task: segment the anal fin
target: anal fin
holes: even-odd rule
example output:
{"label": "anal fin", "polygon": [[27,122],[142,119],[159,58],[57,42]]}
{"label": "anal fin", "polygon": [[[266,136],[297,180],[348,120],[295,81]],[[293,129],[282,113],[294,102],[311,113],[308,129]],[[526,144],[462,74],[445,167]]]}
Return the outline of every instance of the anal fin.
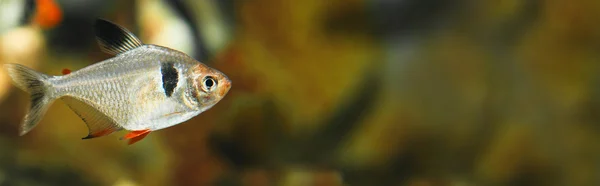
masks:
{"label": "anal fin", "polygon": [[66,96],[61,98],[86,124],[88,126],[89,132],[87,136],[81,139],[89,139],[108,135],[114,132],[121,130],[122,128],[117,125],[112,119],[92,106],[72,97]]}
{"label": "anal fin", "polygon": [[141,140],[147,136],[151,131],[152,130],[147,129],[146,130],[132,131],[128,133],[123,137],[120,139],[129,139],[128,144],[129,145],[131,145]]}
{"label": "anal fin", "polygon": [[85,137],[81,139],[90,139],[92,138],[104,136],[112,133],[116,131],[112,128],[108,128],[103,130],[92,132],[91,130],[90,133]]}

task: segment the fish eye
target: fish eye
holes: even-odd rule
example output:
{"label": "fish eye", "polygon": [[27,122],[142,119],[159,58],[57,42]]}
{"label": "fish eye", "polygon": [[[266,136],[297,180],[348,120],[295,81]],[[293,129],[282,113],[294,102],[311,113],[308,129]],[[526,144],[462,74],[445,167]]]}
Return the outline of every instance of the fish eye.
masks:
{"label": "fish eye", "polygon": [[217,82],[212,76],[208,76],[204,79],[203,83],[205,91],[210,91],[216,86]]}

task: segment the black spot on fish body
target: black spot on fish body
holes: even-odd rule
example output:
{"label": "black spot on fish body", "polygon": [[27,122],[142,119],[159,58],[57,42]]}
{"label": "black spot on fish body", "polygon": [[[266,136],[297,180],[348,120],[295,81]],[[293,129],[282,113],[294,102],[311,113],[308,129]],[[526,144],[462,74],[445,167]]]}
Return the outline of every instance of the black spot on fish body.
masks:
{"label": "black spot on fish body", "polygon": [[171,97],[177,85],[178,79],[178,72],[176,68],[174,67],[174,63],[172,62],[165,62],[161,64],[161,71],[163,88],[167,97]]}

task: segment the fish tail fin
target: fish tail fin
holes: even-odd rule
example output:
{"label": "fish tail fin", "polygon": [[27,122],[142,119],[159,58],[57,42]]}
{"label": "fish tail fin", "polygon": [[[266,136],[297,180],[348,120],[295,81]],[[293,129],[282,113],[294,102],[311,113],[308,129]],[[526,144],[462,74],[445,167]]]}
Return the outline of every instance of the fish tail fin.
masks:
{"label": "fish tail fin", "polygon": [[22,65],[16,64],[4,64],[4,66],[16,86],[22,90],[29,93],[30,95],[31,102],[29,110],[19,128],[19,135],[21,136],[27,133],[35,127],[44,115],[49,107],[56,98],[52,98],[49,91],[52,85],[49,80],[49,76],[33,70]]}

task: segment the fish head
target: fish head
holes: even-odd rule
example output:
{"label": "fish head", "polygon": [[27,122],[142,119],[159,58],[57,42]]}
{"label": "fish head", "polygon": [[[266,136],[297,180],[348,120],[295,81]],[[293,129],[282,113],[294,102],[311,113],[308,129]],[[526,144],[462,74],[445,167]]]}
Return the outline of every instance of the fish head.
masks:
{"label": "fish head", "polygon": [[217,103],[227,94],[231,87],[231,82],[229,78],[223,73],[215,69],[209,67],[203,64],[199,64],[193,68],[194,75],[191,77],[194,77],[193,82],[194,82],[195,96],[199,102],[200,106],[206,106],[210,107]]}

